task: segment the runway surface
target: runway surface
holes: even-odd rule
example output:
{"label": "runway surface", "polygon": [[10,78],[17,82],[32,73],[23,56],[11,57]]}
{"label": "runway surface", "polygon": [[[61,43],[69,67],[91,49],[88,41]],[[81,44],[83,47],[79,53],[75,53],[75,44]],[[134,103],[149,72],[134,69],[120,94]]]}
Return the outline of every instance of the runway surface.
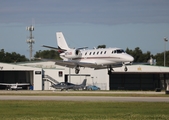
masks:
{"label": "runway surface", "polygon": [[[0,100],[35,100],[42,101],[40,100],[47,101],[52,101],[50,100],[57,101],[93,101],[112,102],[169,102],[169,98],[168,95],[164,96],[156,97],[155,96],[151,97],[147,96],[149,97],[144,96],[142,97],[120,96],[106,96],[106,94],[110,94],[108,95],[115,94],[126,94],[137,95],[141,94],[146,95],[156,95],[165,94],[165,92],[155,92],[133,91],[135,92],[129,91],[21,91],[9,91],[1,90],[0,93]],[[90,92],[90,95],[88,96],[83,96],[84,93],[85,94],[89,94]],[[95,94],[100,94],[100,96],[95,96]],[[79,94],[83,94],[81,95],[77,95]],[[93,97],[92,95],[93,93]]]}
{"label": "runway surface", "polygon": [[97,96],[17,96],[19,95],[15,96],[5,95],[1,95],[0,98],[0,100],[28,100],[49,101],[53,100],[54,101],[94,101],[111,102],[169,102],[169,98],[167,97],[113,97]]}
{"label": "runway surface", "polygon": [[17,90],[19,91],[12,90],[14,91],[6,90],[0,90],[0,94],[52,94],[50,93],[61,94],[59,93],[64,94],[64,93],[66,94],[73,93],[77,94],[75,93],[85,93],[96,94],[100,93],[98,94],[165,94],[165,92],[161,92],[147,91],[62,91],[58,90],[52,91],[53,90],[47,91],[42,91],[26,90]]}

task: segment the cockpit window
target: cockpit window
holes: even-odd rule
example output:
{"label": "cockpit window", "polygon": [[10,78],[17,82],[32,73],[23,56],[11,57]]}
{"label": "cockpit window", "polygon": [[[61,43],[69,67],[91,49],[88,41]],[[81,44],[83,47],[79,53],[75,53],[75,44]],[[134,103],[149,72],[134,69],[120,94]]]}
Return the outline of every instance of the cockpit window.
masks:
{"label": "cockpit window", "polygon": [[118,49],[111,52],[114,53],[118,53],[116,54],[124,53],[126,52],[122,49]]}

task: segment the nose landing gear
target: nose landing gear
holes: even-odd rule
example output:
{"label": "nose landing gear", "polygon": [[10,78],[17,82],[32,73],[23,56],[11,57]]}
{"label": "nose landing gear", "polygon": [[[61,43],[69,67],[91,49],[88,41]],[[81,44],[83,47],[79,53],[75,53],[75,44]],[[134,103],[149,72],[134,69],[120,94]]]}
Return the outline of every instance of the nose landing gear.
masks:
{"label": "nose landing gear", "polygon": [[124,66],[124,71],[127,72],[128,70],[128,68],[127,68],[125,63],[123,61],[122,65]]}
{"label": "nose landing gear", "polygon": [[125,66],[124,70],[125,72],[128,71],[128,68]]}

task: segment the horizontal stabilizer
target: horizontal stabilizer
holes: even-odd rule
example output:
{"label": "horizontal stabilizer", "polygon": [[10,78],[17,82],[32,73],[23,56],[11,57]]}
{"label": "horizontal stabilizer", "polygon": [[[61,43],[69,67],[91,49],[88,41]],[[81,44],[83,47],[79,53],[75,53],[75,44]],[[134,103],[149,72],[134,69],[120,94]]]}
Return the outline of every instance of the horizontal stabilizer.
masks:
{"label": "horizontal stabilizer", "polygon": [[49,46],[43,45],[42,47],[50,48],[51,49],[64,52],[65,50],[66,52],[66,50],[59,48]]}

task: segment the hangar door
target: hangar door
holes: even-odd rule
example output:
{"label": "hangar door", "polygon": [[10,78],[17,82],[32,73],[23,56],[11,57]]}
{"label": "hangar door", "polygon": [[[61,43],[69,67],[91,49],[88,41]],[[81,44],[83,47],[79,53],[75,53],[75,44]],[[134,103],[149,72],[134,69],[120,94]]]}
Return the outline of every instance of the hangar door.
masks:
{"label": "hangar door", "polygon": [[[0,83],[30,83],[32,86],[33,82],[33,71],[0,71]],[[0,89],[5,89],[6,86],[0,85]],[[22,87],[24,88],[22,89],[27,89],[27,86],[24,87],[26,88]]]}
{"label": "hangar door", "polygon": [[152,73],[140,73],[142,74],[138,73],[113,73],[108,77],[110,77],[109,79],[110,87],[109,85],[111,91],[112,90],[155,90],[157,88],[161,88],[161,85],[160,74],[156,73],[158,74]]}

